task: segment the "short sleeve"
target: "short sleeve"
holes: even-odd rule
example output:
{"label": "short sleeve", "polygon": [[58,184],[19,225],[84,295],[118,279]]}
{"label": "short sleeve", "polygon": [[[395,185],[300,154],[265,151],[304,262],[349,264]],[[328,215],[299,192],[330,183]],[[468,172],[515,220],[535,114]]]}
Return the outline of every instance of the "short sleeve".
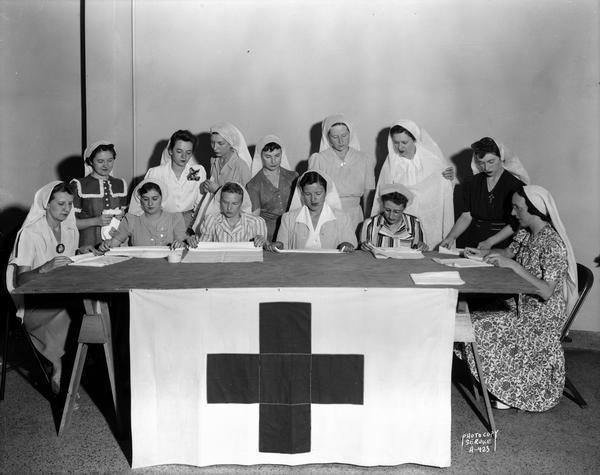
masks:
{"label": "short sleeve", "polygon": [[550,236],[541,248],[540,263],[542,271],[542,279],[547,282],[557,282],[563,278],[567,270],[567,257],[566,248],[558,236]]}
{"label": "short sleeve", "polygon": [[266,238],[268,234],[267,228],[265,220],[261,217],[254,217],[257,219],[257,223],[256,228],[257,228],[255,236],[260,235]]}
{"label": "short sleeve", "polygon": [[76,218],[80,219],[90,217],[83,213],[82,210],[83,204],[81,194],[80,196],[81,184],[77,179],[73,179],[70,183],[74,190],[73,203],[73,207],[75,214]]}
{"label": "short sleeve", "polygon": [[15,256],[8,263],[13,265],[33,267],[33,264],[35,256],[35,240],[40,238],[36,234],[32,233],[27,229],[24,229],[19,235],[18,239],[15,245]]}

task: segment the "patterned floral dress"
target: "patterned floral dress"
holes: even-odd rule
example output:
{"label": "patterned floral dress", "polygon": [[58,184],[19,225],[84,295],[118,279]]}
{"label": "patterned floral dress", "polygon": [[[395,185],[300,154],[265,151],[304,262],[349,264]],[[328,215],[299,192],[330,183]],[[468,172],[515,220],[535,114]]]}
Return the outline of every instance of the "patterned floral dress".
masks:
{"label": "patterned floral dress", "polygon": [[[565,245],[556,231],[548,224],[535,236],[521,228],[508,248],[515,252],[515,260],[533,275],[548,282],[555,281],[556,285],[552,296],[546,301],[535,295],[523,294],[505,301],[496,301],[472,312],[472,319],[483,371],[486,376],[489,391],[501,401],[513,407],[528,411],[545,411],[558,404],[563,392],[565,377],[565,361],[560,339],[561,330],[566,319],[566,308],[563,287],[567,271],[567,255]],[[472,374],[477,375],[472,353],[469,345],[466,349],[467,360]]]}

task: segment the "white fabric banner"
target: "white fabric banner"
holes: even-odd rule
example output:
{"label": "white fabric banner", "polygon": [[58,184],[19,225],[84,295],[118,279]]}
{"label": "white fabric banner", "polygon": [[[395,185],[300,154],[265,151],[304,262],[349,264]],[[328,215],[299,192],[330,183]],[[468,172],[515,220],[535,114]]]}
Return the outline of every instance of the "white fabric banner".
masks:
{"label": "white fabric banner", "polygon": [[161,290],[131,290],[131,408],[133,468],[165,464],[205,466],[217,464],[275,464],[344,463],[367,466],[413,463],[443,467],[450,465],[451,408],[450,403],[452,351],[457,293],[455,289],[330,288],[239,288],[231,289]]}

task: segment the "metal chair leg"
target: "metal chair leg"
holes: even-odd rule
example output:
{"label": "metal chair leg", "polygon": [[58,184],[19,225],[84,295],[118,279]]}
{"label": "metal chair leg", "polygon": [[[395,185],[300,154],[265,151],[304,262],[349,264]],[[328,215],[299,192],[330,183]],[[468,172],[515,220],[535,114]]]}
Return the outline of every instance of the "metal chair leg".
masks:
{"label": "metal chair leg", "polygon": [[491,432],[493,435],[493,437],[496,437],[496,427],[494,417],[493,415],[488,393],[487,386],[484,380],[484,375],[482,370],[478,353],[476,344],[474,341],[470,343],[472,350],[482,392]]}
{"label": "metal chair leg", "polygon": [[568,377],[565,377],[565,388],[566,388],[570,391],[571,395],[575,401],[581,408],[585,408],[587,407],[587,403],[578,391],[574,385],[569,379]]}

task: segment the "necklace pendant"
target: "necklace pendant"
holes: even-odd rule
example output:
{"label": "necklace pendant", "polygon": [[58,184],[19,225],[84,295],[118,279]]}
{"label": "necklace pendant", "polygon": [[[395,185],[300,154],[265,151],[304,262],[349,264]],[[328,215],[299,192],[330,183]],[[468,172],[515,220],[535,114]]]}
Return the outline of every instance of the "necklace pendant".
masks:
{"label": "necklace pendant", "polygon": [[60,243],[56,246],[56,251],[58,254],[62,254],[65,250],[65,248],[64,244]]}

